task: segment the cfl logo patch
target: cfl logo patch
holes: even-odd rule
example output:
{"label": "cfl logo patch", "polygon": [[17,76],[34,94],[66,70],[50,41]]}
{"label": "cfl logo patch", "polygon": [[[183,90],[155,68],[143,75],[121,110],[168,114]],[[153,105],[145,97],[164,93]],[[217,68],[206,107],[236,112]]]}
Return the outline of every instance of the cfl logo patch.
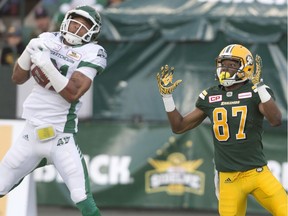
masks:
{"label": "cfl logo patch", "polygon": [[102,57],[100,58],[105,58],[106,59],[107,58],[107,54],[105,50],[103,49],[99,49],[98,54],[97,52],[97,56]]}
{"label": "cfl logo patch", "polygon": [[59,139],[57,143],[57,146],[60,146],[68,143],[70,139],[70,137],[63,137]]}
{"label": "cfl logo patch", "polygon": [[209,103],[219,102],[222,101],[222,95],[212,95],[214,96],[209,96]]}

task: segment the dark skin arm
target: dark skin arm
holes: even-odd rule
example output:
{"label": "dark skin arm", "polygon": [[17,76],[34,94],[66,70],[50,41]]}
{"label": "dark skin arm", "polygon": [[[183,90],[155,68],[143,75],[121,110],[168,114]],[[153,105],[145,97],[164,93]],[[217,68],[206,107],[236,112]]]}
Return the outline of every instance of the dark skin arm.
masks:
{"label": "dark skin arm", "polygon": [[[176,108],[173,112],[167,112],[167,114],[171,127],[171,128],[174,133],[179,134],[183,133],[196,127],[203,122],[206,117],[207,117],[205,113],[201,110],[197,108],[194,109],[194,110],[183,117]],[[262,114],[263,114],[270,124],[273,127],[281,125],[281,121],[282,115],[277,105],[272,97],[271,96],[270,100],[264,103],[260,103],[259,105],[259,109]]]}
{"label": "dark skin arm", "polygon": [[71,103],[72,102],[77,101],[90,87],[93,81],[82,73],[77,71],[75,71],[70,78],[68,83],[64,89],[60,92],[59,93],[64,99]]}
{"label": "dark skin arm", "polygon": [[[183,117],[176,108],[173,112],[167,112],[167,114],[170,124],[172,131],[177,134],[181,134],[196,127],[202,123],[207,116],[206,115],[203,111],[197,108],[194,109],[194,110]],[[281,113],[274,100],[271,98],[270,100],[265,103],[260,103],[259,105],[259,109],[262,114],[263,114],[270,124],[272,126],[277,126],[281,125],[281,117],[282,117]]]}
{"label": "dark skin arm", "polygon": [[[173,112],[167,112],[167,114],[170,124],[171,128],[174,133],[179,134],[183,133],[196,127],[202,123],[207,116],[206,115],[203,111],[197,108],[194,109],[194,110],[183,117],[176,108]],[[260,111],[265,117],[267,119],[271,126],[277,126],[281,125],[281,120],[282,116],[280,111],[274,100],[271,98],[270,100],[265,103],[260,103],[259,105],[259,109]]]}
{"label": "dark skin arm", "polygon": [[173,112],[167,112],[167,114],[170,124],[171,128],[174,133],[179,134],[183,133],[196,127],[201,124],[206,117],[207,117],[205,113],[201,110],[197,108],[194,109],[194,110],[183,117],[176,108]]}
{"label": "dark skin arm", "polygon": [[[270,100],[264,103],[260,103],[258,107],[259,107],[259,111],[263,114],[270,124],[270,125],[274,127],[276,126],[280,126],[282,122],[282,115],[277,105],[272,97],[271,96]],[[241,82],[230,87],[225,87],[226,91],[233,90],[238,88],[243,85]]]}
{"label": "dark skin arm", "polygon": [[264,103],[260,103],[259,105],[259,109],[262,114],[263,114],[270,124],[270,125],[274,127],[276,126],[280,126],[282,122],[282,115],[278,107],[272,97],[271,96],[270,100]]}
{"label": "dark skin arm", "polygon": [[30,71],[28,70],[29,71],[24,70],[20,67],[18,63],[17,62],[14,66],[12,76],[11,78],[13,83],[17,84],[19,85],[25,83],[30,77],[30,73],[29,75]]}
{"label": "dark skin arm", "polygon": [[[64,99],[70,103],[71,103],[78,100],[90,87],[92,83],[92,80],[83,74],[79,72],[75,71],[70,78],[68,83],[63,90],[59,93]],[[16,63],[13,70],[12,77],[12,81],[16,84],[22,84],[26,82],[30,77],[29,72],[24,70]]]}

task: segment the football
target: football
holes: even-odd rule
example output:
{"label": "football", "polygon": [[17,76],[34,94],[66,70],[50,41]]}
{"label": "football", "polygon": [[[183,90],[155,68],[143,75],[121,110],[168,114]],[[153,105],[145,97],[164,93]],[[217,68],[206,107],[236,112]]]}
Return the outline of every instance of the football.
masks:
{"label": "football", "polygon": [[53,86],[51,85],[50,81],[43,72],[37,65],[33,64],[32,63],[31,70],[31,74],[36,82],[41,86],[46,89],[53,90],[54,90]]}

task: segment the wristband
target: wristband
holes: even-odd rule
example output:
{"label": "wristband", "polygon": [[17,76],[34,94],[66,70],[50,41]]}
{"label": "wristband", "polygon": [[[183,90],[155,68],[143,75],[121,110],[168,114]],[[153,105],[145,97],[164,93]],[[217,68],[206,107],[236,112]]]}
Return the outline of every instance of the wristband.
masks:
{"label": "wristband", "polygon": [[261,83],[257,84],[257,88],[258,94],[262,103],[264,103],[270,100],[271,96],[268,92],[264,84],[265,83],[259,82]]}
{"label": "wristband", "polygon": [[18,58],[17,62],[18,64],[22,69],[27,71],[30,70],[31,62],[31,60],[29,52],[28,52],[26,48],[22,53],[20,57]]}
{"label": "wristband", "polygon": [[47,76],[49,79],[56,92],[58,93],[63,90],[66,86],[68,84],[69,80],[58,71],[54,73],[51,73],[47,74]]}
{"label": "wristband", "polygon": [[56,92],[58,93],[64,89],[67,84],[68,84],[69,80],[58,71],[54,66],[51,61],[49,62],[47,62],[44,67],[41,68],[50,81]]}
{"label": "wristband", "polygon": [[166,94],[168,95],[163,95],[162,97],[164,104],[164,105],[166,112],[171,112],[175,110],[176,108],[172,95],[173,94]]}

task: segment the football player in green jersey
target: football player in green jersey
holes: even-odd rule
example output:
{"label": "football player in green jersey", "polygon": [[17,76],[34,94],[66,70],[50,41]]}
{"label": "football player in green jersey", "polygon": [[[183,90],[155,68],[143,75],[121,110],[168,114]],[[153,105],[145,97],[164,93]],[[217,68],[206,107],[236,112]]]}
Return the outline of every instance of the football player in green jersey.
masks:
{"label": "football player in green jersey", "polygon": [[254,73],[254,60],[250,51],[242,45],[236,44],[231,44],[223,49],[216,60],[216,77],[220,84],[209,88],[200,93],[194,110],[183,117],[176,108],[173,100],[172,93],[182,80],[172,81],[174,68],[171,68],[167,65],[161,68],[161,74],[157,73],[157,80],[160,93],[163,99],[165,109],[173,132],[178,134],[183,133],[198,126],[207,116],[210,120],[213,133],[214,149],[214,158],[216,170],[215,180],[216,194],[219,201],[219,212],[221,216],[243,216],[246,214],[247,202],[247,198],[249,194],[253,195],[258,202],[274,216],[287,216],[287,195],[285,190],[278,180],[274,176],[267,166],[267,162],[263,153],[262,136],[262,127],[264,116],[272,126],[279,126],[281,123],[281,114],[275,102],[273,93],[269,87],[265,85],[261,79],[260,57],[256,55],[256,70]]}

